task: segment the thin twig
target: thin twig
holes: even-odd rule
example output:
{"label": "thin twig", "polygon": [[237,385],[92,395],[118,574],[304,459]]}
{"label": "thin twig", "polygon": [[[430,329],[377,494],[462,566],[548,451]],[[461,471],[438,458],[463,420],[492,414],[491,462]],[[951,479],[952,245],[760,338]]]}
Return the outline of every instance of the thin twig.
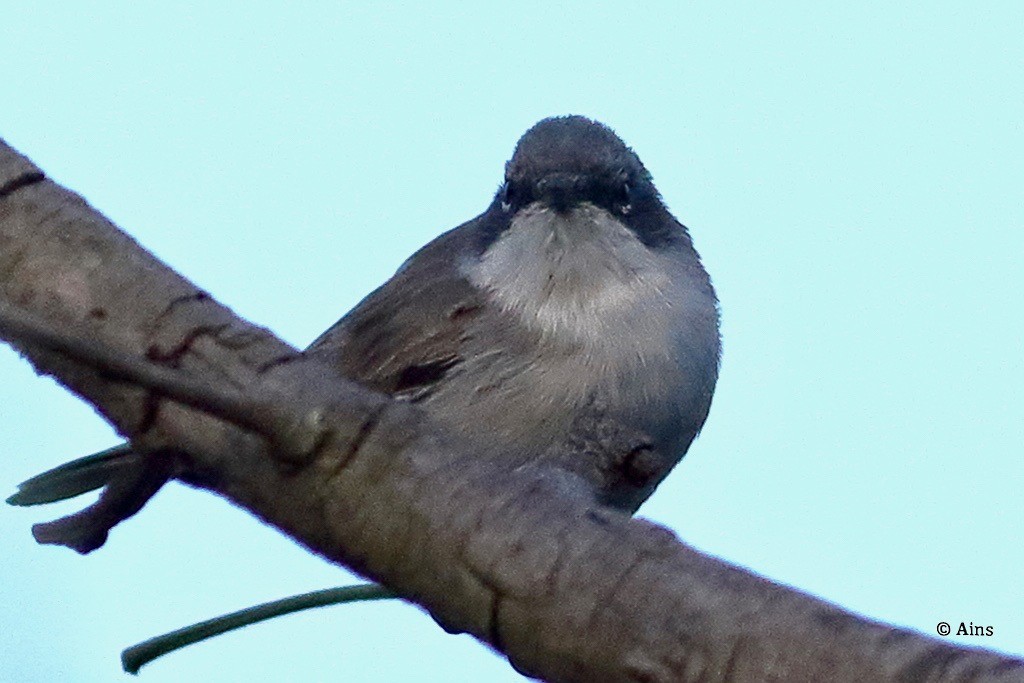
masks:
{"label": "thin twig", "polygon": [[272,618],[308,609],[351,602],[387,599],[397,597],[391,591],[377,584],[360,584],[316,591],[261,604],[194,624],[150,639],[126,649],[121,654],[122,666],[127,673],[136,674],[142,666],[163,655],[212,637]]}

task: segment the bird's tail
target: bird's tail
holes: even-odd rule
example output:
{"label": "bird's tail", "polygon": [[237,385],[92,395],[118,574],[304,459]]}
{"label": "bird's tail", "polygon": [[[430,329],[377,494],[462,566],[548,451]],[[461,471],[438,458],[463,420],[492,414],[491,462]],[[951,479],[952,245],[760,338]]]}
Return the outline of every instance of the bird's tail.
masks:
{"label": "bird's tail", "polygon": [[6,503],[17,506],[31,506],[64,500],[91,491],[102,488],[120,473],[138,462],[139,456],[127,443],[74,460],[30,478],[18,486],[18,491],[7,499]]}

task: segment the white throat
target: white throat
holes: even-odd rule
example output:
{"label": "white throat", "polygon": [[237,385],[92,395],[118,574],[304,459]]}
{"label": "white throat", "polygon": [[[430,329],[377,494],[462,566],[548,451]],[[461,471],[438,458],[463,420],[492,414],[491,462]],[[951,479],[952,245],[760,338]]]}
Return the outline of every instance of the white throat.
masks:
{"label": "white throat", "polygon": [[664,292],[671,280],[665,261],[641,242],[636,235],[607,211],[586,203],[563,215],[538,204],[517,214],[510,227],[485,253],[479,262],[466,267],[466,274],[473,283],[486,291],[503,309],[517,314],[526,325],[538,331],[545,337],[589,345],[600,344],[600,340],[621,335],[623,325],[636,318],[637,306],[668,305]]}

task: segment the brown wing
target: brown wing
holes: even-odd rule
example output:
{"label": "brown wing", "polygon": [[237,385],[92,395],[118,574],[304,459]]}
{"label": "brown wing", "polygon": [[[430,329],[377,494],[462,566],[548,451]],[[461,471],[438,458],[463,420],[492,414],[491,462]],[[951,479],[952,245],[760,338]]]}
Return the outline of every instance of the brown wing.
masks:
{"label": "brown wing", "polygon": [[474,251],[472,223],[468,223],[442,235],[415,253],[390,280],[369,295],[351,311],[310,345],[304,353],[322,358],[338,367],[345,376],[376,390],[414,400],[428,396],[435,384],[460,363],[469,325],[481,309],[482,301],[480,291],[461,275],[459,261]]}

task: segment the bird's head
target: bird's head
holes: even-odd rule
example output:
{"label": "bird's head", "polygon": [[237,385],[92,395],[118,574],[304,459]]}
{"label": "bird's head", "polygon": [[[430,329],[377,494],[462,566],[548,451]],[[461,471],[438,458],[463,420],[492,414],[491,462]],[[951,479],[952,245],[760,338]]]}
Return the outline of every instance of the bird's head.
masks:
{"label": "bird's head", "polygon": [[510,223],[518,216],[551,212],[568,219],[582,209],[592,215],[598,210],[629,228],[645,244],[652,247],[672,237],[678,224],[669,216],[647,170],[634,152],[607,126],[582,116],[574,115],[548,118],[537,123],[523,135],[506,167],[505,178],[492,203],[491,211],[503,213]]}

